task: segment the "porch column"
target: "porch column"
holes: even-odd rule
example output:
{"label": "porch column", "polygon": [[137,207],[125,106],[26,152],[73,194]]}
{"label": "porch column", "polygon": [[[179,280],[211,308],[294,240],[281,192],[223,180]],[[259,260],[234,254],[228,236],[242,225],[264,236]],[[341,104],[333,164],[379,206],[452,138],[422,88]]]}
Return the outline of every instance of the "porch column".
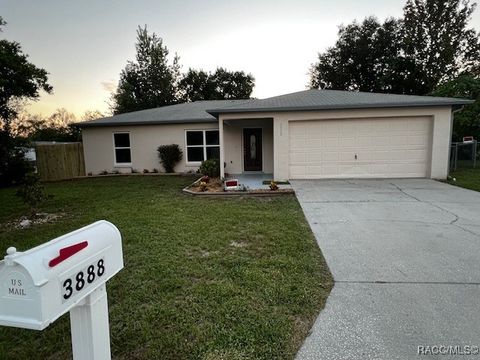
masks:
{"label": "porch column", "polygon": [[225,176],[225,172],[224,165],[225,161],[224,148],[224,133],[223,120],[220,114],[219,119],[219,133],[220,153],[220,177],[222,180]]}
{"label": "porch column", "polygon": [[273,158],[274,164],[273,175],[275,180],[280,180],[280,181],[289,179],[289,137],[288,118],[282,114],[281,115],[275,116],[273,120]]}
{"label": "porch column", "polygon": [[446,179],[448,175],[449,157],[451,139],[452,123],[453,125],[452,113],[450,109],[442,109],[436,111],[433,117],[432,153],[431,154],[431,166],[429,177],[435,179]]}

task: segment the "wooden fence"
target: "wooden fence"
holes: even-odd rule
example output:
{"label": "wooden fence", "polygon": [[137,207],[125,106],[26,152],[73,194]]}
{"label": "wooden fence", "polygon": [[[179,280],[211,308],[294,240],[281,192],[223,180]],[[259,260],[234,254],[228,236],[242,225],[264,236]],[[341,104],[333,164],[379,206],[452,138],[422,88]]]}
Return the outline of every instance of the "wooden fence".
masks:
{"label": "wooden fence", "polygon": [[50,181],[68,179],[80,176],[85,176],[85,168],[83,147],[82,143],[58,143],[60,144],[36,145],[36,163],[38,174],[43,181]]}

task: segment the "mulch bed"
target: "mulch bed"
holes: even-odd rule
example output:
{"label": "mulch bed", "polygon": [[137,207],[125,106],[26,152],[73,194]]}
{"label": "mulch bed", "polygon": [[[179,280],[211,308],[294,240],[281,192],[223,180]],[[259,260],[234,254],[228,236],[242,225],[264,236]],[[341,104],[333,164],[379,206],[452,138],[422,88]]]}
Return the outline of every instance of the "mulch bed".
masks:
{"label": "mulch bed", "polygon": [[201,185],[202,178],[199,179],[183,190],[183,191],[192,195],[235,195],[239,196],[244,195],[254,195],[271,196],[279,195],[290,194],[294,193],[293,189],[281,189],[276,190],[264,189],[254,189],[242,191],[240,190],[237,191],[233,190],[225,191],[223,186],[223,182],[218,178],[210,178],[206,184]]}

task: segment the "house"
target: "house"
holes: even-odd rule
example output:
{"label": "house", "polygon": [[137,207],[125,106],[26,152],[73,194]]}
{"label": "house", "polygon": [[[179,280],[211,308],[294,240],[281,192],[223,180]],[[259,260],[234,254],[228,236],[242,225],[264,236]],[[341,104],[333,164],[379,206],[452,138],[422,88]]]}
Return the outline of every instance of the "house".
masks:
{"label": "house", "polygon": [[124,172],[147,169],[160,168],[156,148],[163,144],[179,144],[185,156],[175,169],[179,172],[195,171],[204,159],[219,158],[222,164],[221,174],[266,173],[278,180],[295,179],[419,177],[442,179],[447,178],[453,113],[472,101],[454,98],[382,94],[327,90],[308,90],[264,99],[199,101],[128,113],[81,123],[87,172],[98,173],[104,170],[118,170]]}

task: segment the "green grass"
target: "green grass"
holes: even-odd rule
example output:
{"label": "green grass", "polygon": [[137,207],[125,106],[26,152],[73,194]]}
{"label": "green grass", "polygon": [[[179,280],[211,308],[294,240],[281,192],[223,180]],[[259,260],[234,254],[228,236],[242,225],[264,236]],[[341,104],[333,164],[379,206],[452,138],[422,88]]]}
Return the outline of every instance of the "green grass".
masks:
{"label": "green grass", "polygon": [[[479,167],[474,169],[473,168],[469,169],[459,169],[453,173],[450,174],[449,182],[450,184],[458,186],[477,191],[480,191],[480,163]],[[457,181],[452,181],[454,177]]]}
{"label": "green grass", "polygon": [[[194,180],[190,177],[133,176],[87,179],[46,184],[47,192],[55,196],[39,209],[45,212],[66,214],[54,223],[38,225],[31,229],[16,229],[7,224],[27,213],[27,209],[14,195],[15,189],[0,189],[0,248],[2,252],[10,245],[22,251],[100,219],[109,220],[118,226],[123,236],[125,268],[107,284],[113,359],[292,359],[324,304],[331,288],[331,276],[296,199],[292,196],[269,198],[207,199],[183,195],[179,190]],[[63,359],[71,357],[69,317],[65,315],[43,332],[0,327],[0,359]]]}

